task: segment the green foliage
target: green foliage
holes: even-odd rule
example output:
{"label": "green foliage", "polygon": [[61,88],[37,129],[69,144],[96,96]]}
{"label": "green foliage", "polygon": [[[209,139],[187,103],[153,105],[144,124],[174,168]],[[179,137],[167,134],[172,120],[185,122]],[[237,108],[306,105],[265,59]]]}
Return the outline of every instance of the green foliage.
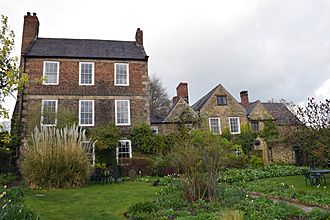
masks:
{"label": "green foliage", "polygon": [[16,149],[18,149],[21,143],[21,136],[20,138],[22,125],[21,123],[18,116],[18,112],[16,115],[14,111],[14,113],[11,120],[11,126],[10,137],[11,139],[9,144],[8,145],[9,148],[13,150]]}
{"label": "green foliage", "polygon": [[262,167],[264,165],[263,162],[262,158],[259,156],[255,155],[251,155],[249,160],[249,164],[251,164],[253,168]]}
{"label": "green foliage", "polygon": [[3,105],[5,97],[12,95],[16,91],[21,89],[28,82],[26,73],[19,76],[19,71],[18,58],[15,56],[11,56],[15,46],[14,40],[15,36],[13,31],[10,28],[7,23],[8,17],[1,15],[0,43],[0,76],[1,74],[0,81],[0,117],[5,118],[9,118],[8,111]]}
{"label": "green foliage", "polygon": [[304,167],[300,167],[288,165],[271,165],[271,166],[253,169],[249,168],[250,169],[229,169],[223,172],[220,177],[219,180],[221,182],[231,183],[234,182],[247,182],[262,179],[274,177],[290,176],[297,175],[302,175],[304,170],[308,170],[308,168]]}
{"label": "green foliage", "polygon": [[231,141],[236,144],[241,145],[244,153],[247,154],[253,149],[253,141],[257,138],[257,134],[256,133],[252,131],[250,127],[246,125],[242,125],[244,126],[241,126],[241,133],[239,134],[231,135],[229,131],[229,129],[225,129],[225,130],[222,135],[222,136],[228,140],[232,140]]}
{"label": "green foliage", "polygon": [[36,128],[27,146],[22,163],[22,172],[26,182],[30,187],[34,188],[38,187],[45,188],[80,187],[88,179],[90,167],[89,161],[85,150],[80,144],[85,138],[84,129],[73,126],[69,128],[59,129],[46,127],[42,127],[41,129]]}
{"label": "green foliage", "polygon": [[130,216],[134,216],[134,219],[139,220],[146,219],[146,220],[150,218],[150,214],[156,211],[157,210],[157,206],[152,202],[148,201],[144,202],[140,202],[133,205],[129,207],[128,212]]}
{"label": "green foliage", "polygon": [[12,166],[11,162],[12,152],[9,148],[0,148],[0,173],[3,172],[7,172],[11,171],[11,164]]}
{"label": "green foliage", "polygon": [[120,136],[119,132],[117,128],[117,127],[112,123],[106,126],[99,126],[96,128],[90,131],[89,135],[93,141],[97,141],[96,143],[96,147],[99,149],[116,149],[116,148],[118,145],[118,141]]}
{"label": "green foliage", "polygon": [[149,125],[142,123],[143,124],[138,124],[133,127],[130,133],[130,139],[132,142],[132,148],[136,151],[146,154],[151,154],[155,153],[156,150],[154,144],[154,135]]}
{"label": "green foliage", "polygon": [[0,186],[6,185],[11,182],[15,180],[16,179],[16,175],[15,177],[12,173],[0,173]]}
{"label": "green foliage", "polygon": [[275,125],[274,121],[264,121],[264,129],[262,131],[261,130],[259,135],[267,141],[271,140],[275,140],[279,138],[279,133],[276,124]]}
{"label": "green foliage", "polygon": [[140,175],[153,175],[154,173],[155,168],[155,164],[153,160],[151,158],[147,157],[134,157],[132,158],[121,158],[119,161],[121,165],[122,163],[123,169],[124,167],[123,173],[127,173],[131,170],[132,170],[136,171],[134,172]]}
{"label": "green foliage", "polygon": [[1,187],[0,188],[0,220],[13,219],[21,219],[32,220],[39,219],[38,215],[33,212],[24,206],[22,202],[23,197],[23,193],[21,189],[19,188],[8,189]]}

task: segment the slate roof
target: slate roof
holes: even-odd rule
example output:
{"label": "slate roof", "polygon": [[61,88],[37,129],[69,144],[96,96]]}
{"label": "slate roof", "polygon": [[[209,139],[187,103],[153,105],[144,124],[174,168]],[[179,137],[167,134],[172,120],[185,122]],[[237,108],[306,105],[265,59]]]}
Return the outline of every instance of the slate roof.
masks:
{"label": "slate roof", "polygon": [[250,103],[249,104],[245,109],[246,109],[246,115],[250,115],[250,114],[253,110],[257,103],[257,101]]}
{"label": "slate roof", "polygon": [[150,118],[150,123],[153,124],[163,123],[165,119],[166,115],[165,117],[153,115],[151,115]]}
{"label": "slate roof", "polygon": [[276,120],[276,123],[279,125],[302,125],[302,122],[298,120],[298,118],[282,103],[262,103],[265,107]]}
{"label": "slate roof", "polygon": [[147,60],[148,58],[143,48],[143,46],[137,45],[135,41],[123,41],[103,40],[81,39],[74,39],[52,38],[37,38],[27,49],[25,55],[29,57],[39,57],[62,58],[79,58],[102,59],[113,59],[136,60]]}
{"label": "slate roof", "polygon": [[196,111],[200,111],[200,110],[204,105],[207,101],[212,95],[216,89],[217,89],[219,85],[218,85],[215,87],[208,93],[192,105],[192,109]]}

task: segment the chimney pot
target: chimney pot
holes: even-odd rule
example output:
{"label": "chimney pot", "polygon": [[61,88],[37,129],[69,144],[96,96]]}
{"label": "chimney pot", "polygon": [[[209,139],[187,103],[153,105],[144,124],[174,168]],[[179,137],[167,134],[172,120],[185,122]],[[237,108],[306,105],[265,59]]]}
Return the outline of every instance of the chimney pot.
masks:
{"label": "chimney pot", "polygon": [[242,105],[245,109],[249,104],[248,91],[242,91],[240,92],[241,102]]}
{"label": "chimney pot", "polygon": [[38,37],[39,25],[39,21],[37,16],[36,15],[34,12],[32,17],[30,12],[27,12],[27,15],[25,16],[24,17],[23,31],[22,38],[22,43],[21,52],[23,55],[26,49],[31,43],[33,41]]}
{"label": "chimney pot", "polygon": [[32,14],[29,12],[27,12],[27,16],[30,16]]}
{"label": "chimney pot", "polygon": [[34,11],[33,14],[33,16],[36,16],[37,15]]}

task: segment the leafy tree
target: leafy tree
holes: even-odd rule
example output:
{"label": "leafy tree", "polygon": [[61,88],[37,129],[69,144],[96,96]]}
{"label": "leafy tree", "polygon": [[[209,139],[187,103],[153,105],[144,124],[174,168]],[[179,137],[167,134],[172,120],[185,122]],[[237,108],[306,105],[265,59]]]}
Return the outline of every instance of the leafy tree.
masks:
{"label": "leafy tree", "polygon": [[261,132],[260,130],[260,137],[264,138],[266,141],[275,140],[279,138],[279,132],[276,125],[274,121],[264,121],[264,128]]}
{"label": "leafy tree", "polygon": [[155,75],[151,75],[149,78],[149,91],[150,109],[151,115],[152,115],[160,117],[166,116],[170,108],[170,102],[166,89],[163,85],[159,78]]}
{"label": "leafy tree", "polygon": [[0,75],[1,73],[0,82],[0,117],[9,118],[8,109],[5,108],[4,103],[6,97],[11,95],[14,96],[13,93],[18,90],[22,88],[27,82],[27,75],[25,74],[19,75],[19,71],[18,58],[15,56],[11,56],[14,48],[14,37],[15,37],[14,33],[10,28],[7,23],[8,17],[1,15],[1,19],[0,42]]}

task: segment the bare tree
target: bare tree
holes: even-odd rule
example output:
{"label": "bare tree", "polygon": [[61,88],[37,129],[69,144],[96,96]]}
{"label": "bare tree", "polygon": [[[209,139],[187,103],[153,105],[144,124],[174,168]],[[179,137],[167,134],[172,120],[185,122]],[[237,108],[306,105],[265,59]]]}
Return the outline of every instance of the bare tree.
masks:
{"label": "bare tree", "polygon": [[155,75],[151,75],[149,78],[149,91],[150,109],[151,115],[158,117],[161,117],[166,116],[170,108],[170,102],[166,89],[163,85],[159,78]]}

